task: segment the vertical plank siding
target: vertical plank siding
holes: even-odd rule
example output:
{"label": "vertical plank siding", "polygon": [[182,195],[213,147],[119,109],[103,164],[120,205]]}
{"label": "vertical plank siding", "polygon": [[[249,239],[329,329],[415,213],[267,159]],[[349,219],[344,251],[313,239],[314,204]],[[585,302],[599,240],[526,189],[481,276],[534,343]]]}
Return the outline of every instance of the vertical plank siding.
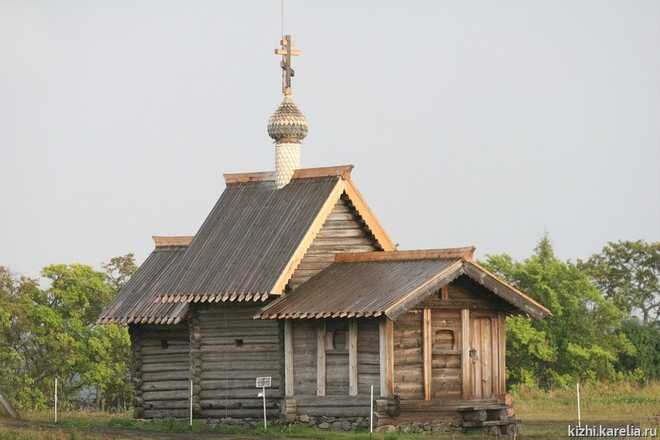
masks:
{"label": "vertical plank siding", "polygon": [[317,338],[316,321],[311,321],[304,320],[300,321],[292,321],[293,337],[293,367],[294,395],[314,395],[317,391]]}
{"label": "vertical plank siding", "polygon": [[262,400],[256,396],[255,378],[259,376],[271,376],[273,386],[267,390],[268,395],[267,406],[269,416],[277,416],[282,395],[281,368],[282,347],[278,322],[254,320],[252,318],[260,306],[256,305],[239,305],[215,304],[211,306],[200,305],[198,312],[201,341],[200,345],[201,361],[200,390],[199,396],[201,417],[259,417],[262,413]]}
{"label": "vertical plank siding", "polygon": [[330,265],[334,260],[334,254],[340,252],[365,252],[379,250],[377,242],[347,197],[343,195],[337,203],[310,246],[288,283],[288,288],[293,289]]}
{"label": "vertical plank siding", "polygon": [[139,344],[134,345],[139,348],[139,352],[134,354],[139,355],[141,380],[136,388],[136,396],[140,395],[142,414],[143,418],[176,417],[186,417],[189,413],[190,350],[189,331],[187,323],[175,325],[147,325],[139,327]]}
{"label": "vertical plank siding", "polygon": [[374,397],[380,396],[380,371],[379,338],[379,321],[374,319],[364,320],[360,319],[358,323],[357,346],[358,394],[363,395],[369,395],[371,386],[374,385]]}

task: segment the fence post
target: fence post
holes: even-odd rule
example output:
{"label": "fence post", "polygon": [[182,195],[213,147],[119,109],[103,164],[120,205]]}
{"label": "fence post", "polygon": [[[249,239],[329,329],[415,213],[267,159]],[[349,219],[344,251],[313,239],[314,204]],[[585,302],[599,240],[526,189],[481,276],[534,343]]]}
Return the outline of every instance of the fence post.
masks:
{"label": "fence post", "polygon": [[577,396],[577,412],[578,426],[581,426],[581,417],[580,398],[580,383],[579,380],[576,384]]}
{"label": "fence post", "polygon": [[372,384],[370,387],[370,433],[373,433],[373,414],[374,410],[373,408],[374,398],[373,394],[374,390],[374,386]]}
{"label": "fence post", "polygon": [[54,422],[58,424],[58,381],[57,376],[54,381]]}
{"label": "fence post", "polygon": [[190,403],[189,420],[189,424],[192,429],[193,423],[193,381],[191,378],[190,383]]}

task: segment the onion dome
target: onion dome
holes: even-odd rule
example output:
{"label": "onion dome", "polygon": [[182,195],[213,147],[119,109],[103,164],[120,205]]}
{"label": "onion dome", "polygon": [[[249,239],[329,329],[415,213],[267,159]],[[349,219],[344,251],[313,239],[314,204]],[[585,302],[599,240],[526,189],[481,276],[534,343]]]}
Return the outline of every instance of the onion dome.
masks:
{"label": "onion dome", "polygon": [[269,136],[277,143],[300,143],[306,136],[308,132],[308,124],[305,117],[293,101],[290,95],[285,95],[283,100],[277,109],[269,119],[267,129]]}

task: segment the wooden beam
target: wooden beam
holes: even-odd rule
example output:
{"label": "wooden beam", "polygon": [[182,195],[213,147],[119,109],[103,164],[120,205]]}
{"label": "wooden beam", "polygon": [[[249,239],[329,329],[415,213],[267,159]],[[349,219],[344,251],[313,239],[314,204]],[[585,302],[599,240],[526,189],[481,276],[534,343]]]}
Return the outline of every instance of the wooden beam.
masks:
{"label": "wooden beam", "polygon": [[482,285],[495,294],[524,312],[537,319],[541,319],[552,314],[548,309],[531,298],[521,291],[512,286],[474,262],[465,262],[464,267],[465,274],[470,278]]}
{"label": "wooden beam", "polygon": [[431,400],[432,372],[432,314],[430,308],[424,308],[423,313],[423,357],[424,391],[424,400]]}
{"label": "wooden beam", "polygon": [[443,286],[441,289],[441,300],[446,301],[450,300],[449,299],[448,288],[448,286]]}
{"label": "wooden beam", "polygon": [[365,222],[366,225],[372,233],[384,251],[392,251],[396,249],[395,245],[378,221],[376,217],[366,203],[364,199],[357,189],[352,181],[349,179],[346,180],[345,191],[350,200],[357,211]]}
{"label": "wooden beam", "polygon": [[411,250],[400,250],[384,252],[348,252],[335,254],[335,262],[358,262],[381,261],[400,261],[430,259],[461,259],[472,260],[476,247],[470,247],[435,249]]}
{"label": "wooden beam", "polygon": [[462,261],[457,261],[452,264],[406,294],[385,310],[385,314],[390,318],[394,320],[407,311],[437,291],[436,289],[448,284],[463,273],[462,269],[463,265]]}
{"label": "wooden beam", "polygon": [[498,314],[499,328],[499,360],[498,364],[499,369],[500,391],[503,396],[506,394],[506,326],[506,321],[505,316],[502,312]]}
{"label": "wooden beam", "polygon": [[394,379],[394,322],[386,317],[382,317],[385,321],[385,331],[386,353],[386,357],[387,361],[386,366],[386,389],[389,397],[394,396],[394,390],[395,386]]}
{"label": "wooden beam", "polygon": [[285,385],[285,397],[292,397],[294,394],[294,387],[293,348],[293,330],[292,326],[293,322],[290,320],[284,320],[284,351]]}
{"label": "wooden beam", "polygon": [[272,293],[281,294],[289,280],[302,260],[306,252],[319,232],[328,216],[329,216],[344,190],[344,180],[338,180],[330,194],[324,203],[291,257],[285,268],[271,290]]}
{"label": "wooden beam", "polygon": [[469,354],[470,348],[470,313],[469,309],[461,309],[461,359],[462,381],[462,396],[465,400],[470,399],[470,358]]}
{"label": "wooden beam", "polygon": [[348,323],[348,341],[349,363],[349,395],[354,396],[358,395],[358,353],[357,349],[358,329],[358,319],[350,319]]}
{"label": "wooden beam", "polygon": [[318,321],[317,330],[317,396],[325,396],[326,392],[326,324],[325,320]]}
{"label": "wooden beam", "polygon": [[386,338],[386,324],[387,318],[379,320],[379,368],[380,390],[380,397],[389,397],[387,378],[388,364],[387,339]]}
{"label": "wooden beam", "polygon": [[[350,179],[353,165],[340,165],[340,166],[297,169],[294,173],[292,179],[298,179],[324,177],[338,176],[345,180]],[[273,171],[266,171],[264,172],[255,172],[229,173],[222,174],[227,185],[241,183],[264,181],[272,181],[276,179]]]}
{"label": "wooden beam", "polygon": [[184,247],[188,246],[192,240],[194,236],[152,236],[156,248],[163,247],[179,246]]}

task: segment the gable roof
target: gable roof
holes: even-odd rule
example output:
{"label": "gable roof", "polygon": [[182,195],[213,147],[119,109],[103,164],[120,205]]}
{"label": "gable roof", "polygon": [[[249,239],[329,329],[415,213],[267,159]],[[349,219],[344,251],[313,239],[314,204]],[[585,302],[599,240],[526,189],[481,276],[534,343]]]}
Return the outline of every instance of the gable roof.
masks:
{"label": "gable roof", "polygon": [[163,303],[239,301],[265,301],[269,295],[282,293],[288,281],[332,209],[344,192],[349,197],[383,250],[392,250],[394,246],[362,199],[350,180],[351,166],[334,167],[297,170],[289,184],[279,190],[275,187],[273,173],[246,173],[225,175],[227,187],[185,252],[154,285],[153,290]]}
{"label": "gable roof", "polygon": [[467,276],[516,308],[536,318],[542,318],[550,314],[549,310],[520,291],[501,280],[471,260],[474,248],[453,249],[426,251],[402,251],[353,254],[338,254],[333,264],[290,293],[265,307],[255,318],[262,319],[350,318],[355,317],[376,317],[384,315],[394,320],[463,274]]}
{"label": "gable roof", "polygon": [[107,306],[96,322],[101,324],[114,323],[128,324],[136,323],[176,324],[184,317],[188,309],[188,304],[159,304],[151,288],[159,278],[184,252],[193,237],[185,236],[167,237],[153,236],[156,247],[120,291],[114,301]]}

